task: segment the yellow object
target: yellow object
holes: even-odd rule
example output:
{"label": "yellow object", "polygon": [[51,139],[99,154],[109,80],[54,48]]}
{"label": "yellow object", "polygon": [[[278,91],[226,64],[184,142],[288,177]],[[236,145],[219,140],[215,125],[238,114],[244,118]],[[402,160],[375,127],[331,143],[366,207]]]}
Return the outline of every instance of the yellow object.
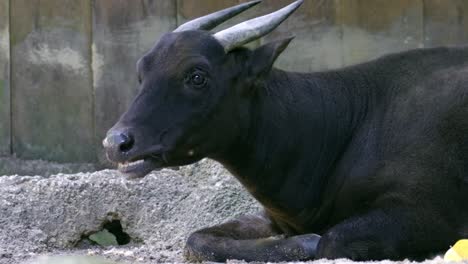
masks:
{"label": "yellow object", "polygon": [[464,239],[456,242],[454,246],[449,249],[444,256],[444,260],[449,261],[457,261],[468,260],[468,239]]}

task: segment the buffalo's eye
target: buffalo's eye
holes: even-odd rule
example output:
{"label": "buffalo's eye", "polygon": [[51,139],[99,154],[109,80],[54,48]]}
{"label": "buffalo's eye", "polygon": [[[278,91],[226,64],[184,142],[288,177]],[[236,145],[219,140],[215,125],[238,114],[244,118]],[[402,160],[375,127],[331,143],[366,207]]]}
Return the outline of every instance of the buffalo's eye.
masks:
{"label": "buffalo's eye", "polygon": [[204,77],[202,75],[198,74],[193,74],[191,78],[192,83],[195,85],[200,85],[204,83]]}
{"label": "buffalo's eye", "polygon": [[204,73],[200,71],[195,71],[191,73],[190,73],[186,81],[187,81],[190,86],[196,88],[202,88],[205,86],[207,81]]}

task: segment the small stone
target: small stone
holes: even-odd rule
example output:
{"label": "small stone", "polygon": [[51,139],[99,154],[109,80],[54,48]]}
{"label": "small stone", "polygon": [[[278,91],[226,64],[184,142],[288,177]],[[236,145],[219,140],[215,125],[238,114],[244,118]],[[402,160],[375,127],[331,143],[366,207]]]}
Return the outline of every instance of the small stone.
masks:
{"label": "small stone", "polygon": [[13,256],[13,254],[8,252],[0,252],[0,258],[12,258]]}

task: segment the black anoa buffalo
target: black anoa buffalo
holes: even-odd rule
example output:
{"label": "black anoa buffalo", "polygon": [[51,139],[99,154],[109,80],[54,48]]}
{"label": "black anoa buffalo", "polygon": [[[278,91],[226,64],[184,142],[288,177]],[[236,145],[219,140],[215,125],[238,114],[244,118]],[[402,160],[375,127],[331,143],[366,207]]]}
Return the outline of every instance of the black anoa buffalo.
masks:
{"label": "black anoa buffalo", "polygon": [[287,46],[291,38],[275,41],[251,50],[241,46],[270,32],[300,6],[301,0],[269,15],[252,19],[214,34],[208,30],[259,2],[254,1],[220,11],[191,21],[164,35],[155,46],[138,61],[137,66],[141,89],[128,110],[108,133],[103,143],[109,159],[118,164],[120,171],[132,177],[143,177],[154,169],[189,164],[207,157],[222,163],[265,208],[260,215],[245,216],[229,222],[197,231],[189,236],[185,251],[188,259],[222,261],[229,259],[243,259],[249,261],[288,261],[321,258],[349,258],[355,260],[401,259],[422,259],[448,249],[455,241],[468,235],[468,48],[438,48],[414,50],[386,56],[370,62],[336,70],[312,73],[286,72],[272,67],[276,59]]}

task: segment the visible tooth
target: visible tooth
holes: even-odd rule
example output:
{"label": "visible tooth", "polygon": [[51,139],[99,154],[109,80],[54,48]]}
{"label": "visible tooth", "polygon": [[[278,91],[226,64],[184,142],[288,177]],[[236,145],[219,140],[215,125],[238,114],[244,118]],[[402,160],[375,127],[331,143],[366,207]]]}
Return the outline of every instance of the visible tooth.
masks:
{"label": "visible tooth", "polygon": [[194,150],[189,150],[188,153],[189,156],[193,156],[194,154]]}
{"label": "visible tooth", "polygon": [[144,161],[142,160],[139,160],[129,163],[129,165],[136,165],[141,163],[142,162]]}
{"label": "visible tooth", "polygon": [[108,143],[107,137],[103,139],[105,140],[102,141],[102,145],[105,147],[108,147],[109,145],[109,141]]}
{"label": "visible tooth", "polygon": [[142,160],[138,160],[133,162],[126,162],[117,164],[119,165],[119,167],[123,168],[127,168],[127,167],[136,165],[140,164],[144,162],[143,158]]}

